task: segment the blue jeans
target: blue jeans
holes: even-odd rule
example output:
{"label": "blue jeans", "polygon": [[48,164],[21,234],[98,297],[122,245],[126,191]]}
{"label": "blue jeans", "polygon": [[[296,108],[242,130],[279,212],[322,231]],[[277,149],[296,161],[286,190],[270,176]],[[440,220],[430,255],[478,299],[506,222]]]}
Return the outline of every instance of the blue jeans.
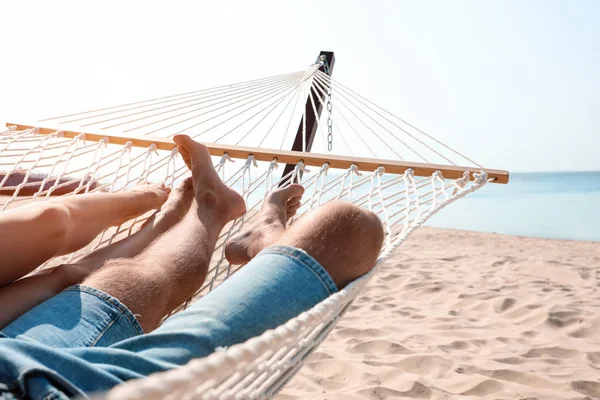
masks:
{"label": "blue jeans", "polygon": [[336,291],[336,285],[321,265],[304,251],[291,247],[276,246],[266,249],[222,284],[184,311],[172,316],[153,332],[144,334],[134,315],[118,300],[99,290],[84,286],[71,287],[33,309],[6,327],[0,334],[0,398],[61,399],[78,395],[83,396],[110,389],[121,382],[184,365],[193,358],[205,357],[217,349],[245,341],[285,322],[315,305]]}

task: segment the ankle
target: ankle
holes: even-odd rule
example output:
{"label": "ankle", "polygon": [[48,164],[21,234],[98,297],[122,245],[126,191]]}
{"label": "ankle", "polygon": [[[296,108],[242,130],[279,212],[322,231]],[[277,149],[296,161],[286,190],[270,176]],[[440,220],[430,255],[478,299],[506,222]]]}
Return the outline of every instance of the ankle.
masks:
{"label": "ankle", "polygon": [[214,210],[218,210],[223,204],[216,191],[209,188],[202,188],[196,190],[195,195],[195,199],[197,203],[198,207],[202,207],[208,209]]}

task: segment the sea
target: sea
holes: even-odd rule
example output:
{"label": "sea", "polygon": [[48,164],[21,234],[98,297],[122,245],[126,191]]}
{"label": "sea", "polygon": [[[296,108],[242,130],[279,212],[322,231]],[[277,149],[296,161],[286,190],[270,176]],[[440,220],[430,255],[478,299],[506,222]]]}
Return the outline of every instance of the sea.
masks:
{"label": "sea", "polygon": [[483,188],[450,205],[430,219],[426,225],[434,227],[447,228],[558,239],[600,241],[600,171],[593,172],[554,172],[532,173],[512,173],[508,185],[490,184]]}

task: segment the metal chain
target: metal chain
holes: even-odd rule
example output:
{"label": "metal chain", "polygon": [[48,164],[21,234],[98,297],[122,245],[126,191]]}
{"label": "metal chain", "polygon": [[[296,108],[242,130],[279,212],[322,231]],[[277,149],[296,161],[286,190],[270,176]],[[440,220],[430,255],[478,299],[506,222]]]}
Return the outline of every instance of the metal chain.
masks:
{"label": "metal chain", "polygon": [[328,88],[328,99],[327,103],[328,117],[327,123],[328,129],[328,137],[327,135],[328,143],[328,151],[332,151],[332,142],[333,138],[332,131],[332,105],[331,98],[332,90],[330,85]]}

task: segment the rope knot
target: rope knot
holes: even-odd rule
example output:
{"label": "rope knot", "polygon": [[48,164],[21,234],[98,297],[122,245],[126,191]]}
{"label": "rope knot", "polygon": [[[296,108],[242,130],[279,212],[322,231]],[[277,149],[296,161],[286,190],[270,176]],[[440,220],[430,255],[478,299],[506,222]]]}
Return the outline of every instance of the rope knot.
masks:
{"label": "rope knot", "polygon": [[321,172],[325,175],[327,175],[330,167],[329,163],[324,163],[321,168]]}
{"label": "rope knot", "polygon": [[352,163],[349,169],[350,172],[355,174],[357,176],[362,176],[362,175],[359,170],[357,165]]}
{"label": "rope knot", "polygon": [[254,155],[250,154],[247,159],[244,167],[246,168],[250,168],[251,166],[258,167],[258,165],[255,159]]}
{"label": "rope knot", "polygon": [[475,179],[475,183],[479,185],[482,184],[487,183],[488,177],[486,172],[482,170],[481,169],[480,173],[473,173],[473,175]]}
{"label": "rope knot", "polygon": [[108,137],[104,137],[98,142],[104,145],[104,146],[108,146],[107,145],[109,141],[109,138]]}
{"label": "rope knot", "polygon": [[431,175],[435,178],[439,178],[443,179],[442,172],[438,170],[436,171]]}
{"label": "rope knot", "polygon": [[375,171],[375,174],[379,176],[383,176],[385,172],[385,168],[383,166],[379,166]]}
{"label": "rope knot", "polygon": [[274,171],[272,170],[278,169],[279,166],[277,158],[275,158],[270,162],[269,167],[269,171]]}
{"label": "rope knot", "polygon": [[124,150],[128,150],[126,151],[130,152],[132,148],[132,143],[131,141],[127,141],[124,145]]}
{"label": "rope knot", "polygon": [[[234,161],[226,151],[221,158],[218,164],[221,167],[225,165],[228,161],[233,163],[235,160]],[[177,147],[174,149],[178,149]]]}
{"label": "rope knot", "polygon": [[455,181],[455,184],[459,186],[460,188],[464,188],[466,186],[470,179],[470,174],[468,171],[464,171],[463,174],[463,176]]}
{"label": "rope knot", "polygon": [[179,153],[179,149],[178,147],[174,147],[171,151],[171,156],[172,158],[177,156]]}
{"label": "rope knot", "polygon": [[410,168],[408,168],[405,172],[405,176],[408,177],[414,177],[414,170]]}
{"label": "rope knot", "polygon": [[153,152],[158,155],[159,154],[157,150],[157,147],[155,143],[152,143],[148,148],[148,152]]}
{"label": "rope knot", "polygon": [[304,162],[302,161],[300,161],[296,164],[295,169],[295,173],[300,173],[298,172],[306,173],[310,173],[310,171],[306,168]]}

